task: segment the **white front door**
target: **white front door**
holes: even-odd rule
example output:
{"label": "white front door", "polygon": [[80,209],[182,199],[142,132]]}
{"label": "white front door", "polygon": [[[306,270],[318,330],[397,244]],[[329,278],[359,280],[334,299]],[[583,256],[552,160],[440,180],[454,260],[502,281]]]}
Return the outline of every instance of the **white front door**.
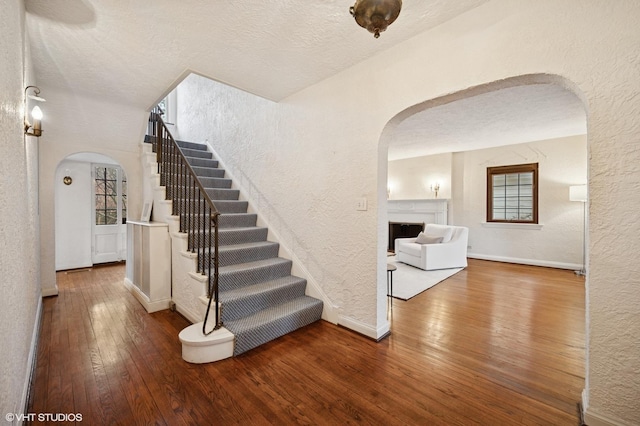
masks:
{"label": "white front door", "polygon": [[122,261],[126,258],[126,179],[122,170],[119,166],[112,165],[94,164],[92,168],[94,194],[93,199],[93,217],[92,262],[95,264]]}

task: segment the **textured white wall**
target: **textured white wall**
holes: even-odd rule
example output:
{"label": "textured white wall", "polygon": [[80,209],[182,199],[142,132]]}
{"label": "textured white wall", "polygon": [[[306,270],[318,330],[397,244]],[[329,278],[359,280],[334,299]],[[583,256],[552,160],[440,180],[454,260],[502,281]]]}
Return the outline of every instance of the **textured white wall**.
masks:
{"label": "textured white wall", "polygon": [[23,134],[23,99],[25,79],[32,84],[28,50],[24,51],[24,6],[21,0],[3,1],[0,17],[0,146],[2,150],[0,157],[0,272],[0,291],[2,302],[0,309],[0,402],[1,423],[5,421],[5,413],[23,413],[34,342],[34,333],[37,329],[40,298],[38,249],[37,158],[38,141],[34,138],[25,138]]}
{"label": "textured white wall", "polygon": [[[583,204],[569,201],[569,186],[587,183],[587,137],[583,135],[537,142],[513,145],[506,147],[462,152],[453,155],[461,158],[460,165],[463,169],[462,199],[455,198],[454,207],[454,223],[469,227],[470,257],[519,262],[571,269],[580,269],[582,265],[583,229]],[[543,229],[533,229],[525,226],[509,225],[502,227],[488,227],[482,224],[486,221],[486,167],[526,163],[539,163],[539,221]]]}
{"label": "textured white wall", "polygon": [[400,160],[390,161],[388,165],[388,170],[387,187],[391,189],[390,199],[426,199],[435,198],[435,193],[431,190],[431,186],[437,182],[441,185],[438,194],[438,198],[443,199],[451,198],[452,153],[448,153],[435,155],[425,156]]}
{"label": "textured white wall", "polygon": [[[582,265],[583,227],[583,204],[569,201],[568,186],[587,183],[587,139],[585,135],[487,149],[466,151],[458,153],[420,157],[389,162],[388,179],[395,188],[391,198],[420,198],[432,198],[433,195],[423,183],[434,180],[433,174],[438,172],[446,192],[441,197],[450,199],[452,176],[457,177],[456,196],[449,202],[451,223],[470,227],[469,252],[470,257],[534,264],[571,269],[580,269]],[[508,225],[501,228],[482,226],[486,219],[486,167],[528,163],[539,163],[539,223],[545,226],[541,229],[532,229],[525,226]]]}
{"label": "textured white wall", "polygon": [[[187,105],[183,103],[177,124],[184,139],[209,140],[246,187],[252,188],[249,197],[272,216],[267,220],[290,233],[290,247],[307,262],[311,273],[348,319],[381,331],[386,323],[384,284],[387,161],[385,135],[402,117],[451,93],[466,96],[493,81],[496,89],[513,83],[510,77],[536,75],[516,82],[558,82],[576,91],[588,108],[588,132],[590,200],[590,259],[588,283],[588,371],[586,399],[588,416],[618,418],[628,423],[640,423],[639,391],[640,349],[640,273],[635,259],[640,249],[640,240],[628,236],[639,234],[640,226],[636,212],[640,199],[637,189],[640,163],[639,136],[640,85],[637,52],[640,48],[640,3],[630,0],[616,2],[496,0],[386,51],[275,105],[230,88],[222,88],[194,77],[180,96],[188,102],[189,118],[184,118]],[[355,212],[354,202],[357,197],[368,197],[369,211]]]}
{"label": "textured white wall", "polygon": [[47,115],[43,124],[44,131],[40,146],[40,196],[41,220],[40,225],[41,241],[41,274],[42,286],[44,294],[57,294],[55,271],[55,198],[56,173],[59,163],[72,154],[90,152],[105,155],[121,165],[128,178],[128,217],[140,217],[142,202],[142,167],[140,157],[140,148],[146,129],[148,112],[135,106],[116,104],[99,99],[82,97],[74,93],[59,90],[52,88],[42,87],[42,93],[47,99]]}

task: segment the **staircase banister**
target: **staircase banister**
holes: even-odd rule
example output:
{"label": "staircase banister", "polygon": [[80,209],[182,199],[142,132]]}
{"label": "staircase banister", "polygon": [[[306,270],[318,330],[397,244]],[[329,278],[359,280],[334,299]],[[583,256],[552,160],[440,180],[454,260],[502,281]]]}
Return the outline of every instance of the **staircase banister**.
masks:
{"label": "staircase banister", "polygon": [[[212,209],[212,215],[215,214],[220,215],[219,211],[201,183],[191,165],[190,165],[182,151],[179,148],[177,151],[188,170],[191,176],[194,180],[201,192],[205,200],[209,205]],[[151,115],[155,114],[157,117],[157,122],[162,126],[168,137],[167,137],[173,144],[177,146],[177,144],[175,140],[169,131],[160,114],[152,112]]]}
{"label": "staircase banister", "polygon": [[[168,176],[169,183],[163,182],[167,187],[167,199],[171,198],[174,206],[173,214],[176,214],[175,207],[178,200],[173,199],[176,193],[183,193],[185,197],[190,196],[187,186],[192,186],[194,196],[197,189],[199,199],[193,198],[194,206],[189,203],[186,208],[189,219],[196,214],[195,202],[200,211],[200,200],[203,200],[202,215],[206,216],[208,206],[209,226],[203,225],[202,230],[202,237],[200,237],[200,222],[198,218],[197,233],[192,229],[187,230],[190,236],[197,234],[197,238],[192,238],[199,244],[196,250],[191,244],[189,249],[198,252],[198,268],[201,273],[208,276],[208,286],[207,290],[209,301],[203,324],[202,331],[205,336],[210,334],[221,327],[219,296],[219,225],[218,220],[220,212],[202,184],[193,168],[177,143],[161,117],[161,112],[158,107],[151,111],[149,121],[149,131],[156,150],[158,166],[161,177],[161,185],[164,177]],[[208,333],[206,329],[211,305],[215,298],[215,325]],[[187,173],[182,174],[172,180],[169,171],[183,167]],[[166,140],[169,145],[176,161],[166,160],[171,155],[164,152],[163,146]],[[207,239],[209,239],[208,254],[206,246]],[[188,184],[181,178],[186,178],[188,174]],[[184,184],[183,190],[178,184]],[[200,238],[202,238],[202,247],[200,247]],[[179,215],[184,214],[180,210]],[[213,239],[213,251],[211,245]],[[213,254],[213,266],[211,259]],[[185,205],[184,199],[182,204]]]}

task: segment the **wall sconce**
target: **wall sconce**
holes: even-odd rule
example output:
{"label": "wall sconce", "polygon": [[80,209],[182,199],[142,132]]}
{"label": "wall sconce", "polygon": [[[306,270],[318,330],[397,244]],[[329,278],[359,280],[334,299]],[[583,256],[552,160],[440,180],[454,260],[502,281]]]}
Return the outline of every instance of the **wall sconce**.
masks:
{"label": "wall sconce", "polygon": [[[43,115],[42,111],[37,105],[32,109],[31,114],[34,123],[30,123],[30,122],[26,114],[27,108],[27,98],[35,100],[39,102],[45,102],[45,99],[39,96],[41,90],[36,86],[27,86],[25,89],[24,108],[25,114],[24,123],[25,135],[40,137],[42,133],[41,122]],[[28,89],[33,89],[34,94],[27,94]]]}
{"label": "wall sconce", "polygon": [[435,192],[435,198],[439,197],[438,196],[438,192],[440,189],[440,185],[438,181],[430,186],[431,191],[434,192]]}
{"label": "wall sconce", "polygon": [[391,194],[392,190],[391,186],[388,186],[387,189],[387,199],[390,199]]}
{"label": "wall sconce", "polygon": [[375,39],[379,37],[381,32],[385,31],[387,27],[396,20],[401,10],[402,4],[402,0],[356,0],[355,4],[350,9],[350,13],[356,19],[357,24],[374,34]]}

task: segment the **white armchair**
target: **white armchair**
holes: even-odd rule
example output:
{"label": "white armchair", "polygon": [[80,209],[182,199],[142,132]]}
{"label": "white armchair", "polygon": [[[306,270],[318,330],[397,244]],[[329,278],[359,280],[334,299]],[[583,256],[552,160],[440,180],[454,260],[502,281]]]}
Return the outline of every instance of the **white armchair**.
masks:
{"label": "white armchair", "polygon": [[[464,227],[432,224],[427,224],[423,233],[416,238],[399,238],[395,240],[395,246],[396,260],[419,268],[425,270],[431,270],[455,268],[467,266],[467,256],[468,228]],[[431,240],[437,239],[442,238],[441,242],[434,244]],[[427,241],[423,244],[420,244],[421,241]]]}

